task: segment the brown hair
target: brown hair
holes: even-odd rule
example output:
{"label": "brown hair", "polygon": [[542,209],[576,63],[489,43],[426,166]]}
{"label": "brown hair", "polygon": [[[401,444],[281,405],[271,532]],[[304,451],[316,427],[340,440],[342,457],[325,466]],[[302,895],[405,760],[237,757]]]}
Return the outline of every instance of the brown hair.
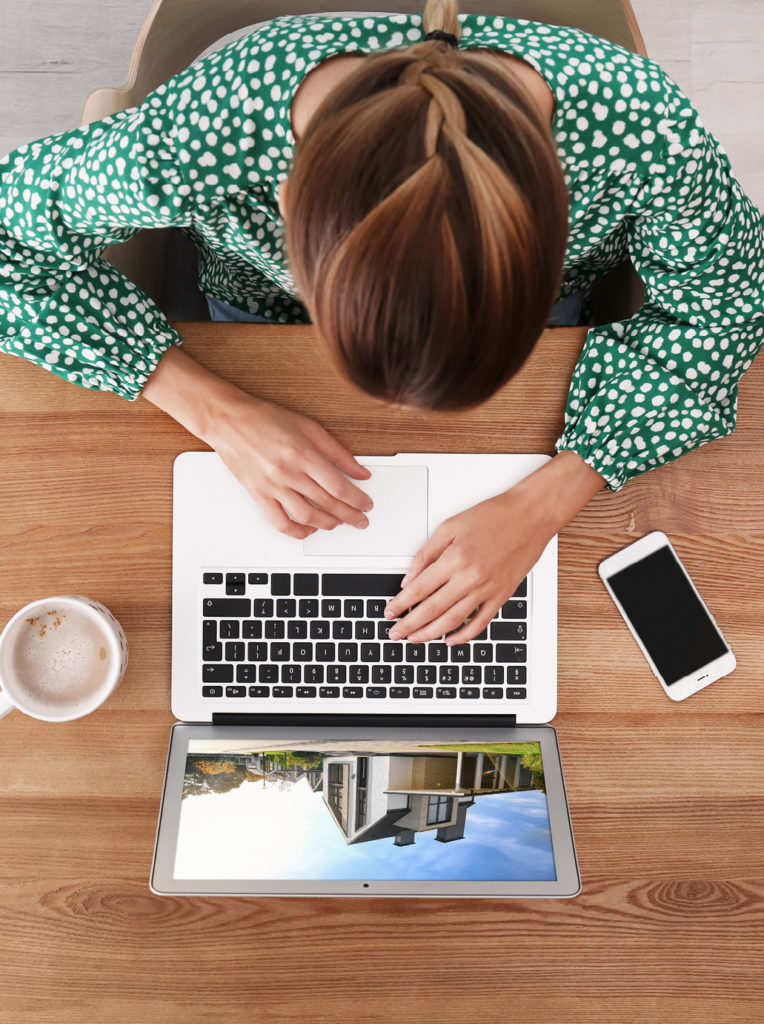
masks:
{"label": "brown hair", "polygon": [[[292,274],[305,306],[338,365],[363,390],[382,399],[432,409],[465,409],[484,401],[517,372],[542,332],[559,288],[567,236],[567,192],[551,133],[529,93],[500,57],[487,50],[457,50],[441,39],[370,55],[325,97],[296,146],[286,199],[286,236]],[[428,0],[423,19],[425,33],[438,29],[460,35],[455,0]]]}

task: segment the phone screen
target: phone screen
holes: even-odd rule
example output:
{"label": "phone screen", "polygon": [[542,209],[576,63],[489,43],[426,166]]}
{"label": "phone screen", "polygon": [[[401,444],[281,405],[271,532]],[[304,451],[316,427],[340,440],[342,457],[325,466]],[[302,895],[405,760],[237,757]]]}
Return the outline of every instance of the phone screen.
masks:
{"label": "phone screen", "polygon": [[669,685],[697,671],[705,665],[727,653],[728,647],[688,580],[681,565],[670,547],[665,546],[610,576],[608,582],[663,680]]}

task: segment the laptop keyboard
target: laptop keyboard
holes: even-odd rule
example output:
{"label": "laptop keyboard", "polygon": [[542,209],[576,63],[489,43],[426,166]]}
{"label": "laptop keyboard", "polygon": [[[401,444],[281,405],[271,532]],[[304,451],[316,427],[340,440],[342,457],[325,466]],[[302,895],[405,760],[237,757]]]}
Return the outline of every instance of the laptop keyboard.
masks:
{"label": "laptop keyboard", "polygon": [[403,574],[263,571],[204,571],[202,578],[202,696],[212,701],[223,699],[322,698],[328,703],[338,699],[485,701],[524,700],[527,694],[528,595],[526,578],[479,637],[469,642],[448,647],[443,639],[419,644],[389,640],[388,632],[395,622],[384,618],[386,602],[399,592]]}

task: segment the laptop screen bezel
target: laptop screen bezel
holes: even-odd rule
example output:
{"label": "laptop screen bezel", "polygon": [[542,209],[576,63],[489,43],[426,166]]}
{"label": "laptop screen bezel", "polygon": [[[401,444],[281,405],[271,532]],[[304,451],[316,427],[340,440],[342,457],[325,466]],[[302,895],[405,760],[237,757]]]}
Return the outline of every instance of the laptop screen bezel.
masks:
{"label": "laptop screen bezel", "polygon": [[195,739],[220,740],[234,732],[237,740],[252,739],[270,743],[313,738],[327,733],[314,727],[284,728],[242,727],[175,724],[171,732],[165,781],[160,809],[150,886],[157,895],[284,896],[428,897],[571,897],[580,893],[580,879],[556,733],[552,725],[520,726],[509,729],[461,729],[455,724],[436,729],[338,727],[332,729],[332,738],[356,741],[396,739],[420,743],[441,740],[448,735],[448,742],[481,743],[538,741],[541,745],[553,851],[557,878],[549,881],[469,881],[339,880],[315,881],[244,879],[175,879],[174,871],[188,744]]}

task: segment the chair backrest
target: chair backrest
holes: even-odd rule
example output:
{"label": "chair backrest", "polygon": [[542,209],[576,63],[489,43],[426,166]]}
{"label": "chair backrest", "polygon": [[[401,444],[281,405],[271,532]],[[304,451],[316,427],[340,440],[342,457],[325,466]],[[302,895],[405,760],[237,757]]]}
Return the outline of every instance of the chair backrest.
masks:
{"label": "chair backrest", "polygon": [[[82,123],[88,123],[142,102],[153,89],[188,66],[203,52],[220,38],[247,26],[261,23],[282,15],[316,14],[343,11],[334,0],[154,0],[137,39],[125,84],[118,88],[100,88],[89,95],[84,106]],[[523,18],[553,24],[573,26],[606,38],[635,52],[646,55],[644,44],[629,0],[518,0],[460,0],[459,12]],[[354,12],[422,13],[424,0],[350,0]]]}

